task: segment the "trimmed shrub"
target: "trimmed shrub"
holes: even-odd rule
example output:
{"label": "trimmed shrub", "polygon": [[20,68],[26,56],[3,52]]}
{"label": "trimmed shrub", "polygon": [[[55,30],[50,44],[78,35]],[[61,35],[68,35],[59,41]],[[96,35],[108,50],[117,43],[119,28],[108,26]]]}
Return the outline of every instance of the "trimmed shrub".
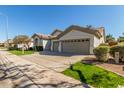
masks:
{"label": "trimmed shrub", "polygon": [[14,46],[15,47],[9,47],[8,50],[18,50],[18,48]]}
{"label": "trimmed shrub", "polygon": [[27,50],[33,50],[33,48],[31,47]]}
{"label": "trimmed shrub", "polygon": [[107,61],[109,57],[109,53],[110,49],[108,46],[98,46],[100,47],[96,47],[93,51],[96,57],[99,61],[106,62]]}
{"label": "trimmed shrub", "polygon": [[124,60],[124,45],[115,45],[117,46],[112,46],[110,49],[110,53],[114,58],[115,56],[115,52],[119,52],[119,55],[121,62],[123,58]]}
{"label": "trimmed shrub", "polygon": [[102,43],[98,46],[110,46],[106,43]]}
{"label": "trimmed shrub", "polygon": [[111,46],[114,46],[118,44],[118,42],[114,41],[113,41],[109,42],[110,47]]}
{"label": "trimmed shrub", "polygon": [[43,51],[43,46],[36,46],[35,45],[34,50],[39,51]]}
{"label": "trimmed shrub", "polygon": [[13,47],[9,47],[8,50],[14,50],[16,48]]}

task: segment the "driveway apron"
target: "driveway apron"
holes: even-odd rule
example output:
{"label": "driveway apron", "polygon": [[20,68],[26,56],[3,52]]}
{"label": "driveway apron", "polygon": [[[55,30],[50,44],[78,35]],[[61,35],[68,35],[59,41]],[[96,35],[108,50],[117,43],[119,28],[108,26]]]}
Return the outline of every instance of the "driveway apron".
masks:
{"label": "driveway apron", "polygon": [[[48,68],[48,67],[40,65],[37,64],[21,58],[15,55],[11,54],[6,51],[0,51],[0,56],[1,54],[0,60],[1,58],[0,62],[2,62],[1,65],[2,66],[0,70],[0,87],[10,87],[27,88],[42,88],[49,87],[47,88],[54,87],[59,88],[63,87],[64,88],[81,87],[83,88],[83,86],[80,81],[74,79],[70,77],[69,77],[57,72],[57,71]],[[7,82],[9,83],[6,83],[2,84],[2,82]],[[44,64],[47,61],[43,60]],[[36,63],[39,60],[35,60]],[[5,65],[5,68],[3,68],[3,65]],[[46,64],[50,62],[48,60],[48,62]],[[3,73],[3,77],[2,75]],[[9,82],[8,81],[9,79]],[[8,86],[9,85],[11,86]]]}

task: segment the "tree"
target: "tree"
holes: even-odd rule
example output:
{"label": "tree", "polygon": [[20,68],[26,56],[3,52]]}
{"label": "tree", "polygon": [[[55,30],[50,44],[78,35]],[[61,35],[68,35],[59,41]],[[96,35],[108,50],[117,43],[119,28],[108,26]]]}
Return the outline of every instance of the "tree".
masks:
{"label": "tree", "polygon": [[122,33],[123,36],[119,36],[118,41],[119,42],[124,42],[124,37],[124,33]]}
{"label": "tree", "polygon": [[86,25],[86,28],[90,29],[91,27],[92,29],[92,25]]}
{"label": "tree", "polygon": [[106,37],[106,43],[112,42],[116,40],[115,39],[111,34],[108,34]]}
{"label": "tree", "polygon": [[32,40],[26,35],[20,35],[16,36],[13,40],[13,42],[16,44],[26,44],[28,47],[29,49],[29,47],[28,43]]}
{"label": "tree", "polygon": [[124,32],[122,33],[123,35],[124,37]]}

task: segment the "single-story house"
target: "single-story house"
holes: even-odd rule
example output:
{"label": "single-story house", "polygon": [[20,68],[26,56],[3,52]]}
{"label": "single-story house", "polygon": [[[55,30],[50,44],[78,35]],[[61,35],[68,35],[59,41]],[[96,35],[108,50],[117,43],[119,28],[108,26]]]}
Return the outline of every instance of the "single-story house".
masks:
{"label": "single-story house", "polygon": [[43,46],[43,50],[48,50],[56,52],[72,53],[79,54],[93,54],[93,49],[98,46],[102,43],[105,43],[105,31],[104,27],[97,28],[87,27],[83,27],[75,25],[72,25],[70,26],[66,29],[63,31],[59,30],[55,30],[51,35],[35,34],[31,37],[34,39],[34,45],[38,45]]}
{"label": "single-story house", "polygon": [[0,42],[0,47],[4,47],[4,42]]}
{"label": "single-story house", "polygon": [[15,44],[15,47],[19,49],[25,48],[24,49],[26,50],[34,48],[33,47],[33,39],[32,39],[27,43],[21,43]]}
{"label": "single-story house", "polygon": [[8,39],[8,40],[4,42],[4,47],[14,47],[14,43],[12,39]]}
{"label": "single-story house", "polygon": [[16,43],[12,40],[14,39],[8,39],[8,40],[4,42],[4,47],[8,47],[12,49],[22,49],[24,47],[26,49],[31,49],[33,46],[33,39],[29,41],[31,42],[25,43]]}
{"label": "single-story house", "polygon": [[35,50],[43,51],[44,50],[49,50],[50,52],[51,48],[50,50],[51,43],[51,39],[54,37],[51,36],[38,33],[36,33],[32,36],[33,40],[33,43]]}

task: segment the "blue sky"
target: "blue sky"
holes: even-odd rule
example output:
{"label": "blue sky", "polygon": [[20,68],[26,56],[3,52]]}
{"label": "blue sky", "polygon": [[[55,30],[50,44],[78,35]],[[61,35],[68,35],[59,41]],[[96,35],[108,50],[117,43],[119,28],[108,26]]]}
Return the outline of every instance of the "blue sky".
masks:
{"label": "blue sky", "polygon": [[[99,26],[105,27],[106,34],[111,34],[117,38],[119,36],[124,32],[124,6],[87,6],[81,5],[83,6],[0,6],[0,13],[4,13],[4,14],[8,15],[9,19],[9,38],[12,38],[17,35],[24,34],[31,36],[33,33],[37,33],[50,34],[55,29],[59,29],[63,30],[69,26],[73,24],[79,25],[82,26],[91,25],[95,27],[101,27]],[[2,16],[0,16],[0,40],[2,40],[2,41],[6,39],[5,29],[6,25],[5,22],[5,18]]]}

